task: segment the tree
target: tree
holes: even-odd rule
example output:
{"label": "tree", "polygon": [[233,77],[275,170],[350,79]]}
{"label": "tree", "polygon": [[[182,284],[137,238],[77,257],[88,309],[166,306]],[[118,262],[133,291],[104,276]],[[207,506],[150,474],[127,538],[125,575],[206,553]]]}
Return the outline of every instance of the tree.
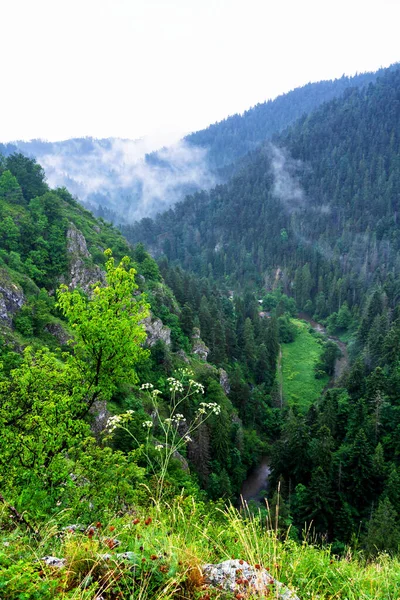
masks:
{"label": "tree", "polygon": [[397,552],[400,542],[400,530],[398,524],[398,516],[389,499],[387,497],[380,501],[378,507],[373,516],[369,524],[365,544],[368,553],[374,555],[383,550],[393,553]]}
{"label": "tree", "polygon": [[8,170],[6,170],[1,174],[0,181],[0,197],[13,204],[23,204],[24,201],[21,188],[15,176]]}
{"label": "tree", "polygon": [[135,270],[131,267],[128,271],[129,257],[124,257],[118,266],[114,266],[114,260],[109,249],[105,254],[108,258],[106,265],[106,286],[96,285],[91,296],[86,296],[78,290],[69,291],[66,285],[62,285],[58,293],[58,306],[74,330],[73,353],[72,360],[81,373],[81,383],[89,408],[100,395],[105,401],[109,399],[120,384],[124,382],[136,383],[137,379],[135,365],[146,353],[141,346],[146,337],[143,321],[149,314],[149,306],[142,296],[133,295],[138,287],[135,282]]}
{"label": "tree", "polygon": [[145,338],[144,326],[140,323],[148,313],[148,306],[142,297],[133,295],[137,288],[134,278],[134,269],[127,270],[129,259],[124,258],[117,267],[107,250],[106,277],[105,286],[96,285],[90,298],[77,290],[70,292],[66,286],[61,287],[58,294],[60,309],[68,319],[75,333],[71,346],[71,353],[57,356],[48,351],[33,352],[30,347],[25,350],[23,363],[10,373],[0,370],[0,461],[3,483],[9,486],[15,481],[28,481],[33,477],[46,486],[68,476],[69,468],[65,454],[90,435],[85,417],[97,399],[108,400],[122,382],[136,382],[135,364],[145,353],[141,346]]}
{"label": "tree", "polygon": [[33,159],[27,157],[20,153],[15,153],[6,158],[6,163],[7,169],[15,176],[22,189],[23,197],[27,202],[37,196],[41,196],[49,189],[45,181],[45,173],[43,168]]}
{"label": "tree", "polygon": [[247,364],[251,371],[253,371],[255,367],[257,358],[257,350],[255,340],[253,323],[248,316],[245,320],[243,337],[244,343],[244,356]]}
{"label": "tree", "polygon": [[347,302],[344,302],[341,307],[338,313],[337,318],[337,327],[343,329],[348,329],[351,323],[351,315]]}

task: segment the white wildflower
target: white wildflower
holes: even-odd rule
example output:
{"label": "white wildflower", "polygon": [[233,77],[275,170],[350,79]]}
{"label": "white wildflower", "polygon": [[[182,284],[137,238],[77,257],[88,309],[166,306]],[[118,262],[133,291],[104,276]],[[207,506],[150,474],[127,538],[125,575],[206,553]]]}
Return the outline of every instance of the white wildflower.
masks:
{"label": "white wildflower", "polygon": [[154,388],[153,384],[149,383],[144,383],[143,385],[142,383],[141,389],[143,390],[148,389],[152,389]]}

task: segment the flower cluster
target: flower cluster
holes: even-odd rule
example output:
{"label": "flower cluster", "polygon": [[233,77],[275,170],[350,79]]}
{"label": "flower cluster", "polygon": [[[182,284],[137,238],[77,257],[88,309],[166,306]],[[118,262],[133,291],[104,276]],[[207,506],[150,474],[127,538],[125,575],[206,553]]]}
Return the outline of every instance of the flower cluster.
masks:
{"label": "flower cluster", "polygon": [[178,371],[182,376],[193,376],[194,374],[194,373],[191,369],[187,368],[179,368]]}
{"label": "flower cluster", "polygon": [[218,415],[220,414],[221,410],[220,406],[216,403],[212,402],[210,403],[200,402],[200,407],[197,412],[199,413],[197,414],[205,414],[209,411],[210,411],[215,414]]}
{"label": "flower cluster", "polygon": [[204,386],[201,384],[191,379],[189,381],[191,387],[194,391],[196,393],[200,393],[204,394]]}
{"label": "flower cluster", "polygon": [[150,429],[153,425],[153,422],[149,420],[150,421],[144,421],[142,424],[143,427],[146,428]]}
{"label": "flower cluster", "polygon": [[186,419],[183,414],[178,413],[177,414],[171,417],[172,418],[167,418],[163,421],[168,425],[173,425],[177,426],[181,423],[182,423],[186,421]]}
{"label": "flower cluster", "polygon": [[153,384],[149,383],[144,383],[143,385],[142,383],[141,389],[143,390],[148,389],[152,389],[154,388]]}
{"label": "flower cluster", "polygon": [[132,416],[134,412],[133,410],[128,410],[124,413],[123,413],[109,417],[107,422],[106,429],[111,433],[117,428],[122,426],[132,419]]}
{"label": "flower cluster", "polygon": [[170,392],[182,392],[184,391],[184,387],[182,383],[178,380],[172,377],[167,378],[167,380],[169,382],[169,386]]}

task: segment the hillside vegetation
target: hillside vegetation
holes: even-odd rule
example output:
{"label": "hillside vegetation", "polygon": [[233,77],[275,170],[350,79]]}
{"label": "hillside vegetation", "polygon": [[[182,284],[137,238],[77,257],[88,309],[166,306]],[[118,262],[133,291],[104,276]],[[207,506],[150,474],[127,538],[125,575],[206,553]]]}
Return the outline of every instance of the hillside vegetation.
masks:
{"label": "hillside vegetation", "polygon": [[[263,424],[264,432],[274,423],[274,432],[279,431],[278,442],[272,435],[272,485],[279,483],[289,512],[298,529],[311,520],[319,534],[341,543],[349,541],[362,530],[366,536],[374,518],[387,510],[395,532],[399,531],[399,328],[399,296],[400,282],[397,214],[400,183],[400,72],[398,68],[387,72],[364,89],[349,89],[343,97],[325,103],[246,158],[241,171],[226,184],[192,196],[155,220],[146,220],[122,230],[130,241],[142,240],[160,256],[160,264],[176,265],[250,296],[252,290],[263,297],[263,306],[280,320],[284,312],[295,316],[296,308],[326,325],[329,333],[352,339],[349,348],[351,366],[339,386],[329,389],[303,414],[295,409],[280,413],[278,422],[270,414]],[[324,352],[324,371],[331,376],[335,349],[329,346]],[[279,291],[291,297],[294,306],[285,305]],[[273,406],[278,394],[275,385],[270,392]],[[279,330],[284,337],[288,325],[280,321]],[[397,537],[391,548],[397,549]]]}
{"label": "hillside vegetation", "polygon": [[[400,490],[400,334],[397,205],[400,182],[400,70],[393,69],[364,89],[349,89],[343,97],[324,104],[242,161],[239,173],[226,184],[190,197],[162,217],[122,229],[134,247],[115,228],[85,211],[65,188],[50,189],[39,163],[16,152],[0,159],[0,526],[0,596],[12,600],[35,598],[204,600],[255,597],[254,581],[244,576],[240,561],[264,582],[259,597],[333,599],[395,599],[399,598]],[[268,464],[266,502],[241,505],[239,496],[244,481],[260,463]],[[221,589],[208,573],[205,563],[238,560],[232,590]],[[333,339],[347,339],[350,365],[334,380],[339,350]],[[323,323],[331,339],[312,331],[298,316]],[[142,240],[160,255],[158,263],[149,255]]]}

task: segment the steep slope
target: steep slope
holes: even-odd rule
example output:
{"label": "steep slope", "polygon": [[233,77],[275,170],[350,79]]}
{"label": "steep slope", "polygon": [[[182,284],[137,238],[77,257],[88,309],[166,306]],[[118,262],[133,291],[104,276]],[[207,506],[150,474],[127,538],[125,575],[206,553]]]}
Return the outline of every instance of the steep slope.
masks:
{"label": "steep slope", "polygon": [[[380,77],[377,83],[362,90],[351,89],[344,97],[325,104],[311,115],[303,117],[289,130],[249,156],[238,174],[228,184],[194,195],[153,221],[145,219],[141,223],[123,228],[125,235],[132,241],[143,241],[159,253],[163,252],[170,260],[179,260],[184,267],[203,274],[211,271],[217,279],[228,276],[233,284],[245,284],[252,280],[259,284],[272,269],[281,268],[287,292],[295,279],[296,270],[309,263],[311,278],[302,291],[298,280],[295,294],[301,308],[320,291],[331,297],[329,311],[337,310],[345,298],[350,305],[359,303],[366,288],[374,283],[383,283],[389,276],[398,279],[399,244],[397,231],[398,195],[400,187],[400,69]],[[332,294],[332,281],[341,277],[341,287]]]}
{"label": "steep slope", "polygon": [[364,73],[349,77],[343,76],[339,79],[322,81],[308,84],[281,95],[273,100],[258,104],[246,111],[242,115],[236,114],[203,130],[188,135],[185,139],[190,143],[207,149],[209,162],[214,168],[219,168],[229,165],[245,154],[253,150],[262,142],[283,130],[305,114],[309,114],[320,105],[340,96],[350,88],[361,88],[373,82],[384,73],[386,69],[381,69],[374,73]]}
{"label": "steep slope", "polygon": [[[237,369],[246,371],[246,376],[264,386],[266,394],[273,385],[277,349],[274,328],[262,323],[254,300],[252,311],[235,316],[226,292],[204,282],[196,289],[196,282],[192,282],[192,293],[186,298],[181,293],[177,299],[166,283],[177,283],[177,277],[167,271],[165,282],[156,263],[140,244],[134,249],[113,226],[97,219],[74,200],[65,188],[50,189],[44,178],[44,171],[35,161],[20,154],[11,154],[6,158],[0,157],[0,376],[7,379],[14,368],[23,362],[22,351],[26,347],[57,352],[61,349],[70,354],[72,349],[68,342],[75,335],[56,303],[56,291],[61,283],[91,296],[91,284],[105,281],[105,250],[109,248],[117,261],[128,255],[137,273],[140,297],[144,291],[152,312],[142,321],[147,335],[146,346],[148,352],[135,367],[140,380],[161,389],[165,395],[169,389],[168,378],[188,368],[204,388],[204,402],[218,402],[221,412],[195,434],[187,451],[193,478],[177,470],[175,484],[197,487],[197,480],[211,497],[236,497],[248,470],[257,462],[266,438],[262,439],[244,407],[227,396],[229,389],[228,375],[222,368],[230,369],[234,361]],[[137,402],[143,393],[136,389],[133,396],[130,388],[120,390],[111,398],[113,410],[117,413]],[[238,350],[235,332],[243,329],[246,320],[253,339],[253,348]],[[263,364],[268,367],[267,372],[259,372],[259,352],[254,350],[255,339],[262,345],[271,340],[271,349]],[[104,403],[96,408],[95,433],[99,435],[109,414]],[[217,347],[213,322],[217,313],[220,328],[227,337],[226,347]],[[187,401],[180,409],[190,419],[197,406]],[[5,404],[0,388],[0,413]],[[126,440],[118,440],[124,449],[128,448]],[[143,418],[149,417],[139,402]],[[185,302],[193,301],[193,311]],[[205,336],[209,349],[200,336]],[[188,469],[188,461],[181,459]]]}
{"label": "steep slope", "polygon": [[[329,332],[350,337],[351,367],[334,388],[329,390],[303,416],[297,407],[284,413],[284,421],[280,426],[280,439],[272,446],[270,483],[273,489],[279,482],[283,503],[281,507],[297,526],[312,521],[317,534],[336,542],[348,542],[358,528],[367,546],[369,536],[375,536],[379,522],[391,521],[394,534],[392,552],[398,547],[400,505],[399,452],[400,412],[399,380],[400,332],[400,243],[398,219],[400,184],[400,68],[387,73],[363,90],[351,89],[343,97],[325,104],[249,156],[240,171],[228,184],[194,195],[153,221],[149,219],[123,230],[129,239],[145,241],[162,256],[160,266],[169,261],[238,289],[251,287],[259,291],[264,309],[279,314],[284,310],[280,288],[294,298],[298,309],[327,324]],[[335,345],[326,345],[321,363],[331,361]],[[375,538],[375,550],[385,544]],[[319,363],[314,376],[321,376]]]}

